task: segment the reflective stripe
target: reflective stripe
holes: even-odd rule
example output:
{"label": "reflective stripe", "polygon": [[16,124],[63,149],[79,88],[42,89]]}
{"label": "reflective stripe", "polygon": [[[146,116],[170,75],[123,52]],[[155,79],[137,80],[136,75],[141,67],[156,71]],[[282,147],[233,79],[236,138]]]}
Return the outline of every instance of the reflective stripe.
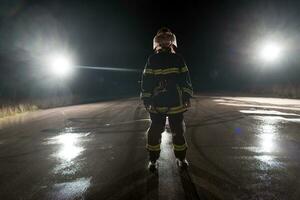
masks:
{"label": "reflective stripe", "polygon": [[185,143],[186,144],[180,145],[173,144],[173,147],[175,151],[183,151],[187,149],[187,144]]}
{"label": "reflective stripe", "polygon": [[181,113],[187,111],[187,109],[185,108],[180,110],[175,111],[171,111],[166,114],[176,114]]}
{"label": "reflective stripe", "polygon": [[192,97],[193,95],[193,91],[191,89],[183,87],[183,89],[182,87],[183,91],[191,95]]}
{"label": "reflective stripe", "polygon": [[182,74],[184,72],[185,72],[189,71],[188,70],[187,66],[183,67],[181,69]]}
{"label": "reflective stripe", "polygon": [[182,106],[181,108],[175,110],[171,110],[166,114],[175,114],[187,111],[187,108]]}
{"label": "reflective stripe", "polygon": [[143,73],[145,74],[160,75],[164,75],[174,73],[178,73],[185,72],[187,71],[187,67],[180,68],[178,67],[170,67],[172,68],[156,69],[146,68]]}
{"label": "reflective stripe", "polygon": [[160,151],[160,144],[154,145],[147,144],[146,148],[150,151]]}
{"label": "reflective stripe", "polygon": [[167,108],[169,107],[155,107],[155,109],[148,110],[150,111],[148,112],[154,113],[169,114],[175,114],[183,112],[184,112],[188,109],[185,106],[181,105],[182,106],[173,107]]}
{"label": "reflective stripe", "polygon": [[140,95],[141,98],[146,97],[151,97],[152,94],[150,93],[145,92],[141,92]]}
{"label": "reflective stripe", "polygon": [[176,83],[176,87],[178,92],[180,104],[181,107],[183,105],[182,98],[182,91],[178,85]]}

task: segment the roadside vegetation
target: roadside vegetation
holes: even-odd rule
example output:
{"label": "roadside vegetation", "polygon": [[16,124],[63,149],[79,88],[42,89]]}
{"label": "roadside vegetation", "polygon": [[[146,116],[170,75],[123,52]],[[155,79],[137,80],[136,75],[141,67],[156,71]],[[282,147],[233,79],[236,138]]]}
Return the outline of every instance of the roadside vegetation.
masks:
{"label": "roadside vegetation", "polygon": [[40,109],[44,109],[57,107],[70,105],[76,101],[73,101],[72,97],[63,96],[61,97],[47,97],[36,99],[28,100],[17,100],[19,101],[11,100],[1,100],[0,103],[0,119],[5,117],[12,116],[22,113],[30,112],[35,111]]}
{"label": "roadside vegetation", "polygon": [[253,94],[256,95],[264,96],[269,97],[288,98],[295,99],[300,99],[300,86],[296,85],[288,84],[290,85],[275,85],[271,87],[257,87],[250,90],[249,91],[249,95]]}
{"label": "roadside vegetation", "polygon": [[38,110],[39,109],[38,106],[30,104],[19,104],[15,105],[1,105],[0,110],[0,118],[7,117],[7,116],[11,116],[22,113]]}
{"label": "roadside vegetation", "polygon": [[0,101],[0,119],[6,117],[12,116],[23,113],[30,112],[42,109],[46,109],[58,107],[74,105],[78,104],[91,103],[102,101],[110,100],[129,97],[134,96],[134,94],[121,94],[123,93],[115,95],[110,95],[103,97],[96,96],[92,97],[87,97],[71,95],[69,96],[61,96],[42,98],[37,99],[33,100],[27,100],[22,102],[27,102],[29,103],[25,103],[17,102],[13,103],[13,101]]}

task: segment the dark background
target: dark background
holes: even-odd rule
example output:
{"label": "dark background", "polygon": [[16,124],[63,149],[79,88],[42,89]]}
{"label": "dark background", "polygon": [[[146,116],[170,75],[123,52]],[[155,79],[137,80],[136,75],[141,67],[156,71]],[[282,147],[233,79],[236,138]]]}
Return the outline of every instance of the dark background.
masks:
{"label": "dark background", "polygon": [[[273,93],[282,88],[299,91],[299,53],[300,3],[296,1],[250,1],[246,0],[234,1],[131,1],[127,0],[113,1],[94,1],[74,0],[70,1],[46,0],[2,0],[0,8],[0,98],[15,101],[53,96],[71,95],[79,98],[100,97],[125,94],[132,95],[139,95],[139,87],[140,73],[91,70],[81,69],[76,71],[72,76],[65,79],[59,79],[50,75],[46,70],[46,64],[42,59],[45,54],[55,51],[67,51],[73,55],[78,65],[129,68],[142,70],[147,58],[152,52],[152,41],[157,29],[163,26],[169,27],[177,36],[178,52],[183,55],[189,67],[194,88],[198,92],[258,92]],[[255,56],[255,45],[268,37],[277,38],[284,43],[285,47],[282,58],[279,62],[269,65],[258,61]]]}

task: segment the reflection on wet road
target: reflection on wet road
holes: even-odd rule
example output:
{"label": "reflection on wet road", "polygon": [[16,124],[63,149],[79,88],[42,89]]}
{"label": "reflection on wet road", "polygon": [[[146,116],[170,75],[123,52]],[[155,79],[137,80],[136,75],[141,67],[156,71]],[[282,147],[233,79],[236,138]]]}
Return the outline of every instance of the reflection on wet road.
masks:
{"label": "reflection on wet road", "polygon": [[91,133],[80,133],[74,132],[73,128],[66,128],[61,132],[59,132],[59,135],[53,137],[47,138],[46,137],[46,142],[43,143],[46,145],[57,145],[53,148],[57,148],[56,152],[51,155],[58,160],[57,165],[54,169],[54,173],[57,174],[67,175],[68,174],[75,174],[77,170],[80,170],[79,162],[74,161],[77,157],[81,155],[86,148],[83,144],[89,141],[88,137]]}
{"label": "reflection on wet road", "polygon": [[89,186],[90,186],[91,178],[80,178],[73,181],[64,183],[55,184],[53,187],[51,192],[48,197],[50,198],[48,199],[56,199],[58,200],[63,199],[83,199],[84,197],[83,195],[86,191]]}
{"label": "reflection on wet road", "polygon": [[[283,100],[279,100],[269,101],[263,98],[250,98],[250,100],[246,98],[215,98],[214,101],[221,105],[232,106],[240,108],[239,112],[245,114],[247,122],[238,122],[243,126],[247,126],[247,146],[233,147],[234,150],[246,151],[240,156],[234,158],[242,163],[248,163],[249,165],[246,170],[252,169],[254,171],[248,175],[248,180],[244,186],[252,192],[255,188],[256,193],[252,195],[244,196],[245,199],[259,197],[263,199],[295,199],[299,198],[299,194],[297,190],[291,191],[292,195],[284,195],[279,193],[292,190],[286,186],[295,184],[294,188],[299,186],[297,179],[292,180],[293,178],[285,173],[293,171],[295,167],[299,167],[299,159],[294,160],[295,155],[299,153],[299,138],[298,134],[300,129],[300,116],[299,111],[300,101],[296,100],[287,100],[288,104]],[[297,177],[298,173],[291,175]],[[292,143],[290,139],[294,139]],[[253,105],[253,102],[258,103]]]}
{"label": "reflection on wet road", "polygon": [[58,151],[54,156],[63,160],[69,162],[73,159],[77,157],[84,149],[84,148],[78,145],[79,140],[80,142],[80,137],[83,137],[79,134],[69,133],[66,133],[50,138],[51,141],[46,144],[57,144],[61,145],[61,146]]}
{"label": "reflection on wet road", "polygon": [[[185,197],[184,192],[181,185],[179,173],[178,169],[175,162],[175,157],[173,151],[172,134],[170,133],[170,129],[168,123],[168,119],[166,123],[166,128],[165,132],[163,132],[161,140],[161,152],[159,162],[159,172],[158,170],[159,176],[159,198],[157,199],[184,199]],[[177,186],[180,185],[180,187]]]}
{"label": "reflection on wet road", "polygon": [[53,174],[55,174],[58,180],[60,175],[64,179],[68,177],[72,177],[71,181],[55,183],[53,186],[50,186],[51,190],[47,195],[51,199],[72,199],[83,198],[83,195],[90,186],[92,177],[83,177],[74,179],[76,175],[85,165],[85,159],[77,159],[85,151],[87,147],[85,146],[89,140],[90,132],[86,133],[78,132],[74,128],[70,127],[66,127],[60,132],[58,132],[58,135],[52,137],[46,138],[45,145],[54,145],[53,149],[58,149],[51,156],[58,161],[56,165],[53,170]]}
{"label": "reflection on wet road", "polygon": [[260,140],[259,144],[262,152],[271,153],[275,151],[275,146],[276,138],[278,138],[280,134],[278,128],[278,126],[280,126],[277,119],[266,117],[268,118],[260,117],[256,119],[258,119],[260,124],[257,127],[257,136],[258,136]]}
{"label": "reflection on wet road", "polygon": [[296,200],[300,199],[300,156],[300,100],[295,100],[268,98],[222,97],[198,97],[192,100],[193,107],[185,114],[187,128],[186,136],[189,147],[187,156],[190,163],[189,171],[182,173],[176,166],[172,148],[172,136],[168,128],[162,135],[162,149],[158,174],[155,176],[147,171],[146,132],[149,125],[149,117],[137,98],[100,103],[45,110],[0,120],[0,199],[131,199],[246,199],[288,199]]}

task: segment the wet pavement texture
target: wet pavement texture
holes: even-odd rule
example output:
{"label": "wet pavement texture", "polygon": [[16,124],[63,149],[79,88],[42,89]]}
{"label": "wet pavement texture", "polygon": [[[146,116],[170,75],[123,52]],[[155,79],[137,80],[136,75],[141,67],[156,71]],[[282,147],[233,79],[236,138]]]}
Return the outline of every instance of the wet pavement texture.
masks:
{"label": "wet pavement texture", "polygon": [[158,173],[151,173],[147,171],[146,131],[150,124],[149,117],[138,98],[43,110],[0,119],[0,199],[62,199],[109,199],[159,199],[163,200],[194,199],[300,199],[300,100],[267,98],[225,97],[210,97],[198,96],[192,100],[192,108],[184,114],[187,127],[186,137],[189,147],[187,157],[190,163],[190,168],[186,172],[177,168],[172,148],[172,135],[167,127],[162,137],[162,149]]}

